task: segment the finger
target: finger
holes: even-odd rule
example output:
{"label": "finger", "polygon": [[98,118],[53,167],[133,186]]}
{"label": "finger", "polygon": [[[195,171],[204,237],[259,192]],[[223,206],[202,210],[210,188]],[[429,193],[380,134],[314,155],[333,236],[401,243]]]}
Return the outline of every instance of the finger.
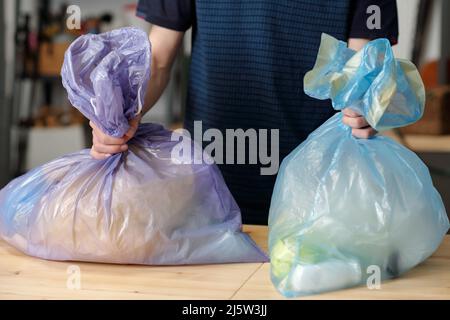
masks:
{"label": "finger", "polygon": [[137,127],[135,126],[130,126],[130,127],[124,136],[124,138],[126,142],[130,140],[135,134],[137,130]]}
{"label": "finger", "polygon": [[105,159],[111,156],[111,154],[106,154],[97,152],[94,148],[91,148],[90,154],[94,159],[99,160]]}
{"label": "finger", "polygon": [[129,129],[124,136],[124,137],[126,140],[127,141],[131,139],[135,134],[139,125],[140,121],[140,117],[139,116],[129,121],[130,128]]}
{"label": "finger", "polygon": [[365,119],[364,117],[360,116],[356,117],[352,117],[344,116],[342,119],[343,123],[353,128],[358,129],[366,127],[369,125]]}
{"label": "finger", "polygon": [[100,144],[111,145],[121,145],[125,143],[125,139],[123,138],[118,138],[112,137],[104,133],[100,130],[97,128],[96,130],[94,127],[93,132],[93,137],[96,137],[98,142],[102,143]]}
{"label": "finger", "polygon": [[113,154],[123,152],[127,150],[128,148],[129,147],[125,144],[117,145],[106,145],[98,141],[96,137],[94,135],[93,142],[93,147],[98,153]]}
{"label": "finger", "polygon": [[122,145],[110,145],[96,144],[94,147],[95,151],[99,152],[97,153],[114,154],[126,151],[128,148],[128,146],[126,144]]}
{"label": "finger", "polygon": [[357,129],[353,128],[352,131],[352,135],[358,138],[363,139],[367,139],[377,134],[377,131],[371,127],[365,127],[367,128]]}
{"label": "finger", "polygon": [[344,110],[342,111],[345,116],[352,117],[352,118],[361,116],[360,114],[353,110],[349,108],[344,108],[346,109],[342,109]]}

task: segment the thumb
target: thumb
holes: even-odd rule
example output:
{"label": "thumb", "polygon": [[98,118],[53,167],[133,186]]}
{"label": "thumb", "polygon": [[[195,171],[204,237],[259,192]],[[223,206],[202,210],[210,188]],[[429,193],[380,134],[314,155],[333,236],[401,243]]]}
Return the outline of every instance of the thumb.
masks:
{"label": "thumb", "polygon": [[139,125],[141,118],[142,117],[138,116],[129,121],[130,128],[128,130],[125,134],[124,136],[128,142],[135,134]]}

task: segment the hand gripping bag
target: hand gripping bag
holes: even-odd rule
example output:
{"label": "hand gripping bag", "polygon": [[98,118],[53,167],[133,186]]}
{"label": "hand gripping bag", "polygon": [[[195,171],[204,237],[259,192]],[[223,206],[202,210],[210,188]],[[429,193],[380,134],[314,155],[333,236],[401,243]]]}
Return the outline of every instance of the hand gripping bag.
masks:
{"label": "hand gripping bag", "polygon": [[[113,263],[166,265],[266,261],[266,256],[241,229],[240,211],[228,189],[216,165],[186,161],[186,154],[177,159],[173,150],[179,142],[174,140],[171,132],[156,124],[141,124],[135,136],[129,143],[129,151],[101,160],[92,160],[88,149],[64,156],[39,167],[12,181],[0,191],[0,234],[3,239],[27,254],[52,260],[74,260]],[[150,73],[151,51],[147,35],[138,29],[125,28],[103,34],[82,36],[73,42],[66,53],[62,73],[63,84],[73,105],[107,134],[121,138],[129,128],[128,123],[140,110]]]}
{"label": "hand gripping bag", "polygon": [[[376,283],[376,277],[383,279],[395,277],[409,270],[429,257],[438,247],[449,227],[449,222],[440,196],[433,186],[428,169],[414,153],[387,137],[378,135],[369,139],[358,139],[352,136],[350,128],[342,123],[342,113],[338,112],[317,129],[282,161],[273,194],[269,218],[269,242],[272,282],[281,293],[289,297],[329,291],[366,283]],[[348,107],[363,115],[371,126],[379,131],[411,124],[422,116],[425,97],[423,84],[414,65],[406,60],[395,59],[389,43],[386,39],[378,39],[370,42],[359,52],[348,49],[345,43],[323,34],[315,66],[304,77],[304,90],[307,95],[319,99],[331,99],[334,109],[339,110]]]}

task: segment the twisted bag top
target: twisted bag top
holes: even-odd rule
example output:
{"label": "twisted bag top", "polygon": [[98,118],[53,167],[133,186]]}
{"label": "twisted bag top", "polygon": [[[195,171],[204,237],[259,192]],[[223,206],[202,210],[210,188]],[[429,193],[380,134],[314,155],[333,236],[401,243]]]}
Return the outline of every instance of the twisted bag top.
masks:
{"label": "twisted bag top", "polygon": [[114,137],[122,137],[129,128],[128,121],[135,117],[141,110],[144,99],[144,94],[150,75],[151,53],[151,45],[145,32],[135,28],[123,28],[99,35],[91,34],[77,38],[66,51],[61,73],[63,85],[67,91],[70,102],[75,107],[105,133]]}
{"label": "twisted bag top", "polygon": [[358,112],[365,117],[368,123],[375,129],[379,131],[405,126],[413,123],[420,119],[423,114],[425,98],[425,91],[420,75],[413,63],[407,60],[395,58],[388,39],[377,39],[370,42],[361,50],[357,52],[347,47],[346,43],[338,40],[326,34],[322,34],[321,42],[316,62],[313,69],[304,76],[304,90],[307,95],[319,99],[326,99],[330,98],[334,109],[339,110],[348,107]]}

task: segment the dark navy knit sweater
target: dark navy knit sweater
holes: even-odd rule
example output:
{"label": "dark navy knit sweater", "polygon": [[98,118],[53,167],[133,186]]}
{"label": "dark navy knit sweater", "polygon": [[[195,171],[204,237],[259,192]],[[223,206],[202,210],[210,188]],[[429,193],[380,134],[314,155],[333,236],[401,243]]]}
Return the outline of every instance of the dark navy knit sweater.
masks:
{"label": "dark navy knit sweater", "polygon": [[[209,128],[228,129],[279,129],[280,161],[312,132],[334,113],[329,101],[319,101],[306,96],[303,91],[303,78],[305,73],[313,67],[322,31],[346,42],[349,37],[372,39],[385,36],[395,43],[398,35],[396,1],[301,0],[140,0],[136,14],[154,24],[182,32],[193,26],[192,58],[186,111],[185,126],[188,130],[193,130],[193,121],[201,119],[204,131]],[[225,164],[220,166],[223,176],[241,209],[244,223],[266,224],[272,191],[276,176],[260,176],[260,165]],[[378,4],[381,10],[381,29],[369,30],[365,24],[369,15],[366,11],[369,4]]]}

